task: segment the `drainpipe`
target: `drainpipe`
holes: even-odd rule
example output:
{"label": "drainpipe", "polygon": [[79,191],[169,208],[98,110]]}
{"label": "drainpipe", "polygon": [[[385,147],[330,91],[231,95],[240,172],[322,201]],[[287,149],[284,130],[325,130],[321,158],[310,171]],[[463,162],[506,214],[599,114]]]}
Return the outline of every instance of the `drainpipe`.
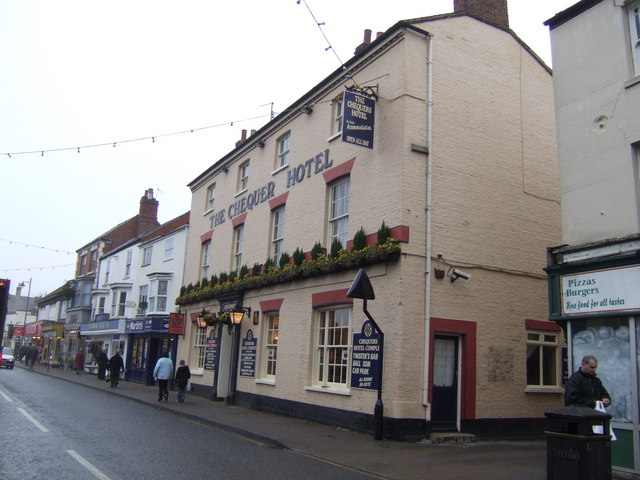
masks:
{"label": "drainpipe", "polygon": [[429,391],[430,328],[431,306],[432,232],[432,127],[433,105],[433,88],[432,84],[433,72],[433,35],[429,34],[427,37],[428,46],[427,63],[427,158],[426,181],[426,235],[425,268],[425,314],[424,337],[424,349],[425,355],[424,364],[423,397],[422,402],[426,409],[426,420],[430,421],[430,412],[428,399]]}

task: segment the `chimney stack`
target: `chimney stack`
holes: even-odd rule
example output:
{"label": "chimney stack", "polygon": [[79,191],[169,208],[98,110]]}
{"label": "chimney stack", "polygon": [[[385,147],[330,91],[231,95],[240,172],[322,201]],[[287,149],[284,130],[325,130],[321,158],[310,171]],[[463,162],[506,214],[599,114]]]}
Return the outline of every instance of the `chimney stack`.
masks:
{"label": "chimney stack", "polygon": [[240,140],[236,142],[235,146],[237,147],[239,146],[247,140],[247,131],[246,129],[242,129],[241,139]]}
{"label": "chimney stack", "polygon": [[363,43],[356,47],[354,54],[356,55],[362,51],[364,49],[371,44],[371,40],[372,30],[368,29],[364,29],[364,36]]}
{"label": "chimney stack", "polygon": [[454,13],[464,13],[479,20],[504,30],[510,30],[509,24],[507,0],[454,0]]}
{"label": "chimney stack", "polygon": [[154,193],[153,189],[149,187],[145,192],[144,196],[140,199],[140,203],[138,219],[137,232],[138,235],[151,230],[159,225],[157,218],[157,214],[159,202],[153,197]]}

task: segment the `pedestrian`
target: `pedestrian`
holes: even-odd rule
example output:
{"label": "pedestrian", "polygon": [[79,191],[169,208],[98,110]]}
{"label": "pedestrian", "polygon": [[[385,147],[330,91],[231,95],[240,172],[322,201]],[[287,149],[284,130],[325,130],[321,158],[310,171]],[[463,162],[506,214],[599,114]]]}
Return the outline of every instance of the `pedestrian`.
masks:
{"label": "pedestrian", "polygon": [[77,375],[79,375],[80,371],[83,370],[84,366],[84,352],[83,350],[79,350],[76,354],[75,358],[74,369]]}
{"label": "pedestrian", "polygon": [[179,360],[180,367],[177,369],[174,380],[178,388],[178,396],[177,400],[179,403],[183,403],[185,399],[186,388],[191,375],[189,367],[185,364],[185,360]]}
{"label": "pedestrian", "polygon": [[596,374],[598,363],[597,359],[592,355],[585,355],[582,360],[580,368],[571,375],[566,385],[565,392],[565,405],[580,406],[595,408],[597,401],[601,401],[605,407],[611,405],[611,399],[609,394]]}
{"label": "pedestrian", "polygon": [[163,397],[165,401],[168,401],[168,381],[173,378],[173,363],[169,357],[168,353],[164,352],[161,357],[157,362],[155,366],[153,375],[155,380],[158,381],[159,389],[159,394],[158,401],[162,401]]}
{"label": "pedestrian", "polygon": [[118,350],[116,351],[109,361],[108,363],[110,384],[111,388],[117,387],[119,383],[120,372],[124,372],[124,363],[122,358]]}
{"label": "pedestrian", "polygon": [[109,363],[109,359],[104,349],[100,349],[97,356],[97,362],[98,366],[97,373],[97,378],[100,380],[105,380],[105,374]]}
{"label": "pedestrian", "polygon": [[35,345],[31,345],[29,351],[29,358],[28,362],[30,370],[31,369],[33,369],[35,363],[36,363],[39,353],[38,349]]}

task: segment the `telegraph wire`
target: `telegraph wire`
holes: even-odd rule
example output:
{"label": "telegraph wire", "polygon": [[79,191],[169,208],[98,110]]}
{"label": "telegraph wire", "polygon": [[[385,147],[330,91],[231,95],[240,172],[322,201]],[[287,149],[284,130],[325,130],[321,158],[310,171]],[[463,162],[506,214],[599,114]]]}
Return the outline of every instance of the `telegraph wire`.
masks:
{"label": "telegraph wire", "polygon": [[344,64],[335,50],[332,45],[325,33],[322,27],[325,25],[325,22],[319,22],[313,13],[311,9],[305,0],[298,0],[295,2],[299,5],[302,1],[319,29],[328,45],[325,49],[325,51],[331,50],[332,51],[342,67],[344,68]]}
{"label": "telegraph wire", "polygon": [[55,265],[49,266],[31,267],[24,268],[6,269],[0,269],[0,271],[5,272],[22,272],[29,271],[29,272],[37,270],[41,271],[50,269],[53,270],[57,268],[61,268],[74,267],[76,264],[66,264],[62,265]]}

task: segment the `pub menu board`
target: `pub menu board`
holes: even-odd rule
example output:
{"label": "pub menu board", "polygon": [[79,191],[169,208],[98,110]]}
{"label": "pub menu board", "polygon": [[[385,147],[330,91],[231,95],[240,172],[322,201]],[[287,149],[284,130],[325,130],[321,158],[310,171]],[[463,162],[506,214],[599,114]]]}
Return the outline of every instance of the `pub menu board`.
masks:
{"label": "pub menu board", "polygon": [[381,360],[380,355],[381,341],[379,333],[376,330],[371,321],[367,320],[362,324],[361,333],[353,333],[353,341],[351,373],[351,387],[360,389],[377,390],[379,387],[379,381],[378,374]]}
{"label": "pub menu board", "polygon": [[204,370],[216,370],[216,366],[217,354],[219,347],[219,343],[220,338],[218,334],[218,328],[215,328],[210,331],[209,335],[206,340],[205,352],[204,365]]}
{"label": "pub menu board", "polygon": [[246,337],[242,339],[241,353],[240,376],[247,377],[255,377],[256,354],[257,350],[257,338],[253,336],[253,332],[250,328],[247,332]]}

